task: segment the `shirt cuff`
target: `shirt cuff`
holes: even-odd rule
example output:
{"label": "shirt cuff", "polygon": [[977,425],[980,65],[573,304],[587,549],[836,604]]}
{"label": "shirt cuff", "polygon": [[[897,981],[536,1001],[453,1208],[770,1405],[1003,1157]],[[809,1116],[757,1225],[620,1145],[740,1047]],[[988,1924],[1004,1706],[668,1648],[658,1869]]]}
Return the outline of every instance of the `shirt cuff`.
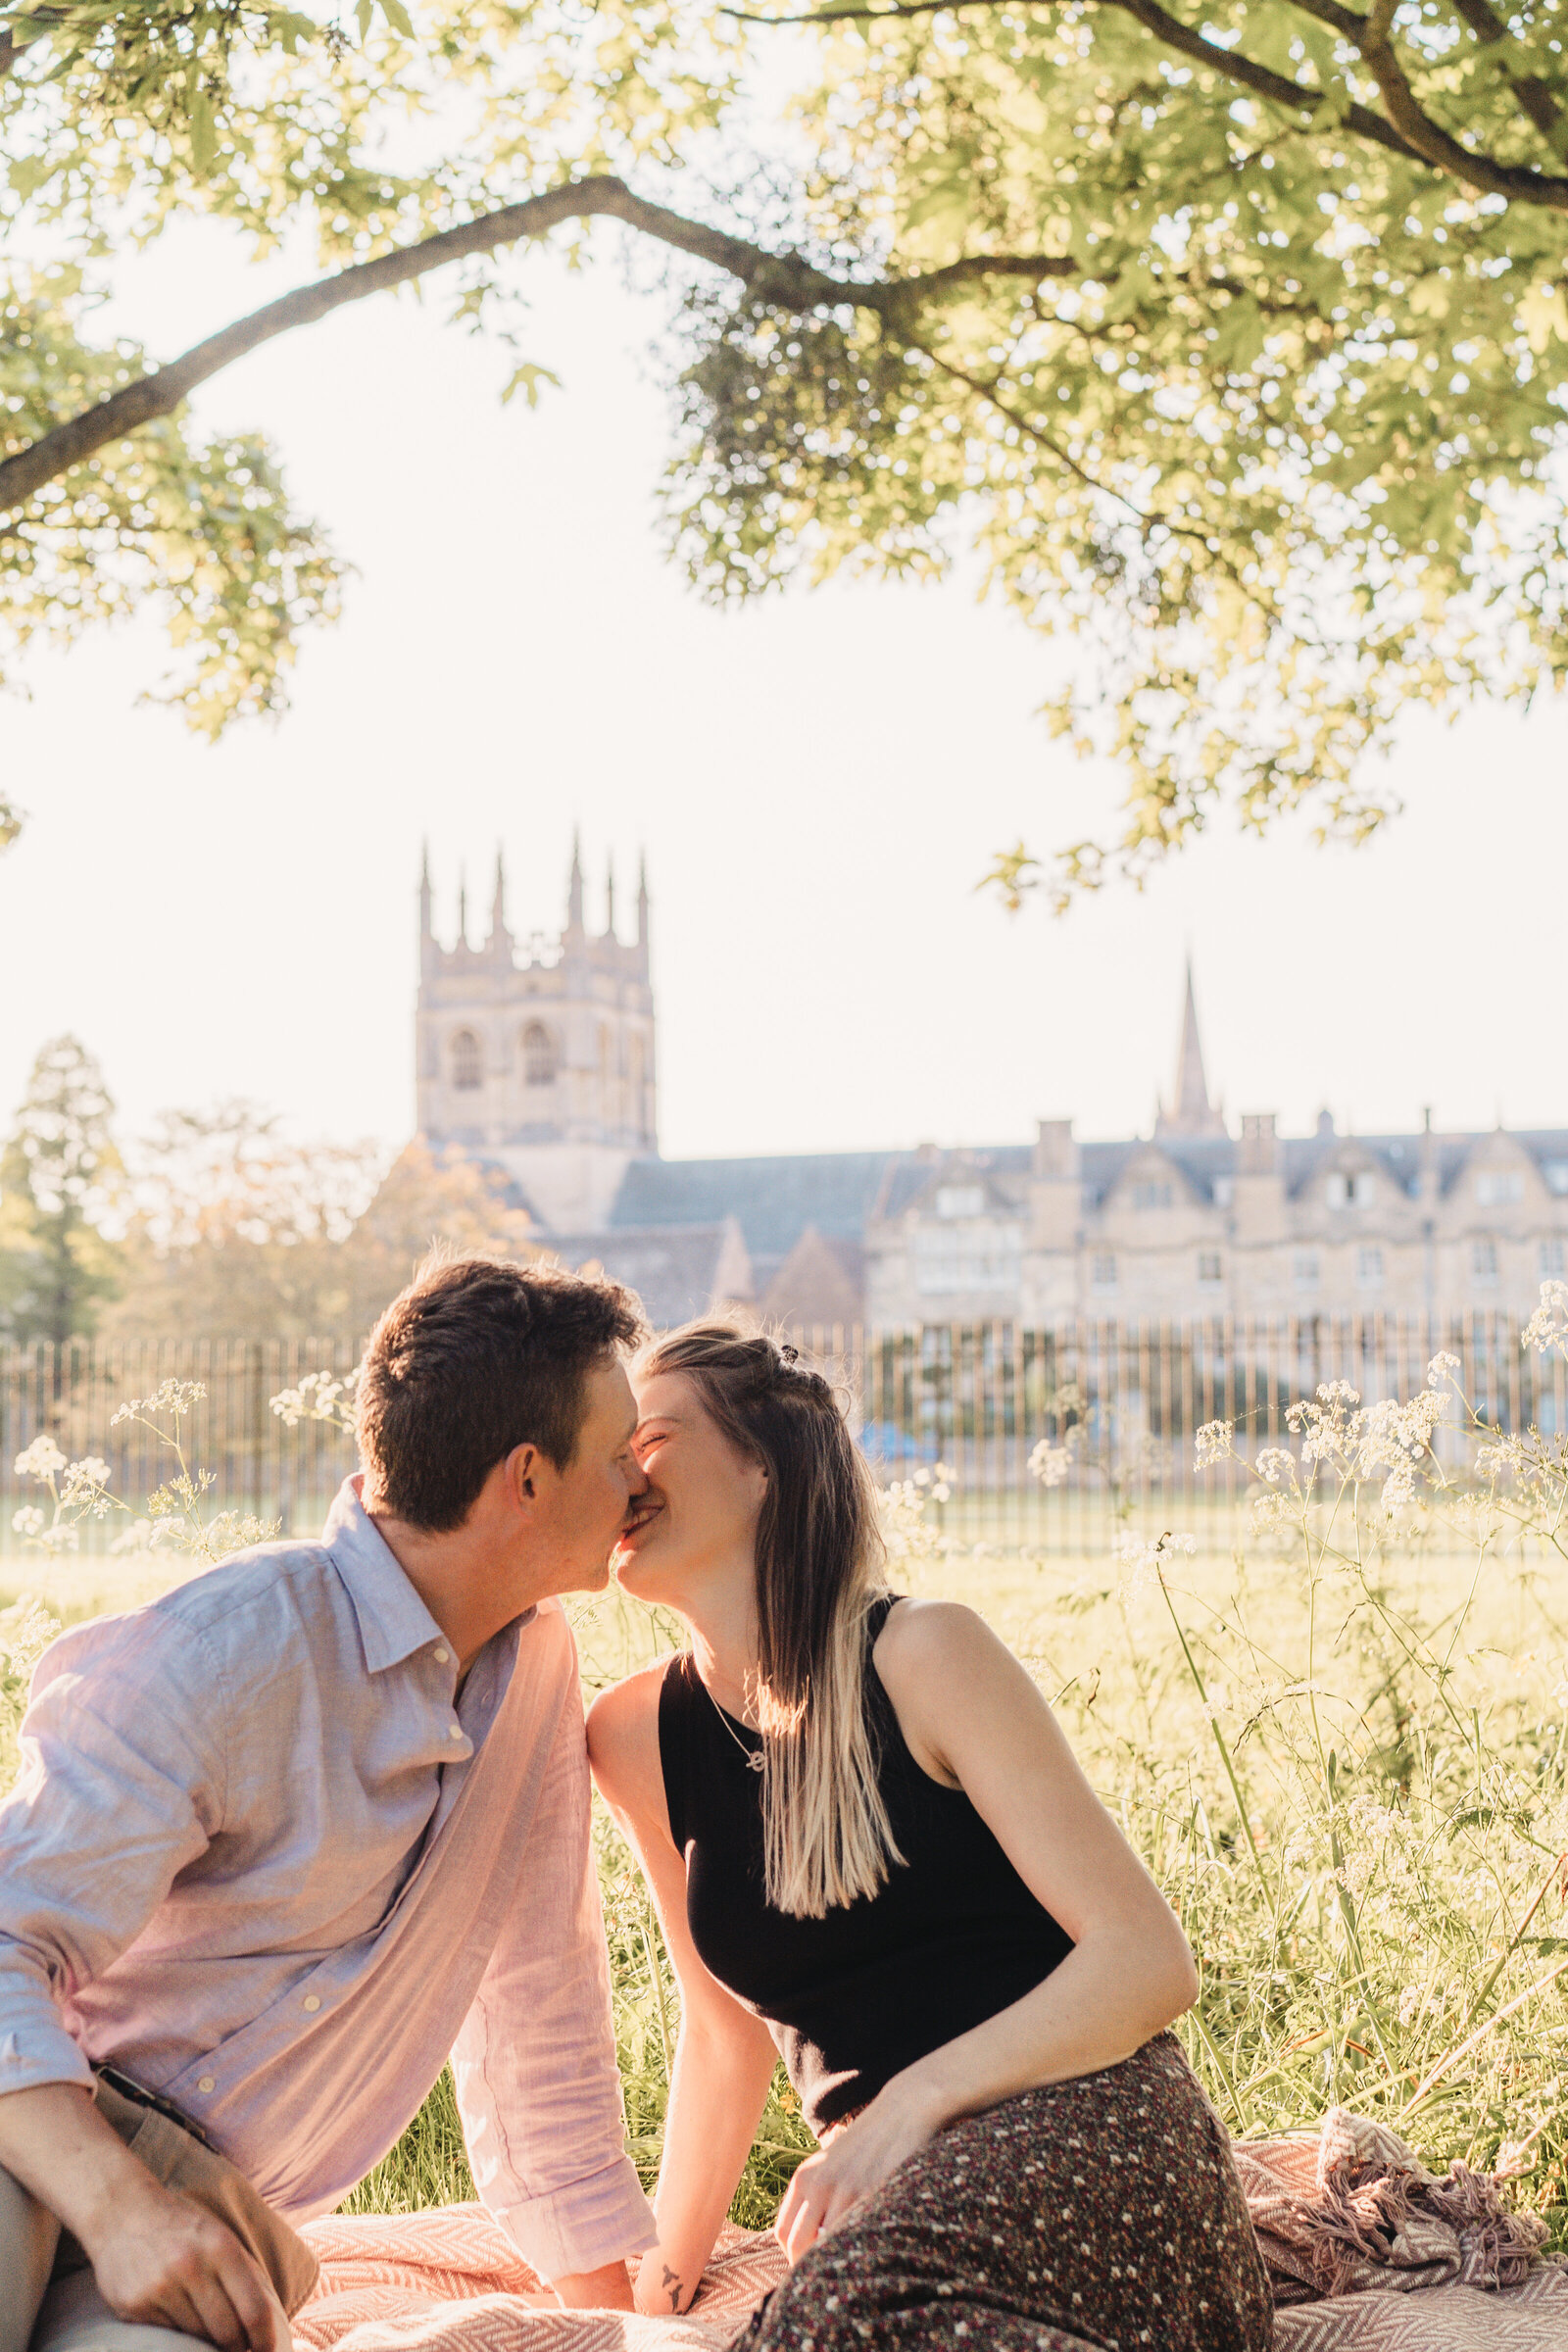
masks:
{"label": "shirt cuff", "polygon": [[21,2028],[0,2028],[0,2096],[60,2082],[92,2089],[94,2081],[90,2066],[76,2043],[56,2022],[52,2014],[47,2021],[29,2021]]}
{"label": "shirt cuff", "polygon": [[658,2239],[653,2214],[630,2157],[620,2156],[610,2167],[552,2193],[510,2205],[493,2205],[494,2218],[506,2229],[527,2263],[547,2281],[594,2270],[618,2259],[628,2259],[649,2249]]}

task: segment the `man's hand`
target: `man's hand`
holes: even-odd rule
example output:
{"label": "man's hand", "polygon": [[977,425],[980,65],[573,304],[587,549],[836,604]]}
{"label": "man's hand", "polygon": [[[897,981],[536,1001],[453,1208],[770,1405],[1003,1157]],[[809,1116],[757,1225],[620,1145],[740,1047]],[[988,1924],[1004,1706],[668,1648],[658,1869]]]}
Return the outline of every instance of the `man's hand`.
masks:
{"label": "man's hand", "polygon": [[607,2308],[631,2311],[634,2307],[626,2261],[620,2260],[604,2265],[592,2271],[561,2277],[550,2282],[561,2303],[567,2308]]}
{"label": "man's hand", "polygon": [[287,2321],[264,2273],[223,2223],[156,2180],[99,2114],[88,2091],[71,2084],[52,2083],[0,2096],[0,2164],[72,2230],[86,2253],[103,2298],[121,2320],[163,2326],[211,2342],[225,2352],[292,2352]]}
{"label": "man's hand", "polygon": [[139,2166],[143,2178],[135,2192],[80,2238],[105,2302],[122,2320],[169,2328],[211,2342],[224,2352],[292,2352],[288,2322],[264,2272],[222,2222],[189,2199],[160,2184]]}

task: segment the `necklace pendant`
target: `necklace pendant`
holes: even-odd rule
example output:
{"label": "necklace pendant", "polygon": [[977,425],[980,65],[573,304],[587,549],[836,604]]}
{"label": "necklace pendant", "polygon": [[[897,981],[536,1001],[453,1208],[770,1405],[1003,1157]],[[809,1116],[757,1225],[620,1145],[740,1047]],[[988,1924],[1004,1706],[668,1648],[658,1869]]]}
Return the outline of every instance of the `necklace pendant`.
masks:
{"label": "necklace pendant", "polygon": [[764,1752],[760,1749],[748,1753],[747,1759],[748,1769],[755,1773],[760,1774],[764,1769]]}

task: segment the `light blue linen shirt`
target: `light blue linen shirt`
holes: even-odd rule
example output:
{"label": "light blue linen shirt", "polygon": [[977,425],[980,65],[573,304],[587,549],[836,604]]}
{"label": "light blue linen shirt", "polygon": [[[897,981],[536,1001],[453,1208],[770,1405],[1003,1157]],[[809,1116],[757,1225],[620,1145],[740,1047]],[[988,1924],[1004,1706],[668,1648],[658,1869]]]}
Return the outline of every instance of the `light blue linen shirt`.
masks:
{"label": "light blue linen shirt", "polygon": [[486,2204],[544,2278],[591,2269],[653,2243],[652,2216],[625,2149],[603,1925],[590,1844],[588,1773],[574,1640],[558,1602],[525,1613],[484,1646],[455,1700],[458,1661],[362,1504],[355,1479],[337,1495],[320,1543],[258,1545],[137,1611],[67,1631],[37,1665],[16,1789],[0,1809],[0,2094],[51,2082],[90,2083],[89,2062],[110,2062],[179,2104],[278,2211],[297,2221],[331,2209],[395,2141],[451,2054],[474,2180]]}

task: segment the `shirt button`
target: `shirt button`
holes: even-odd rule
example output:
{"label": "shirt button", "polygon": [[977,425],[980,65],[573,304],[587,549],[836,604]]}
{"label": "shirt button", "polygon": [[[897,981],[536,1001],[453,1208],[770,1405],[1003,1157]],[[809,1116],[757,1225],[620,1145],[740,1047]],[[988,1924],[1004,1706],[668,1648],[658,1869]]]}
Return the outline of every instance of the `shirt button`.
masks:
{"label": "shirt button", "polygon": [[213,2092],[216,2087],[216,2079],[209,2075],[205,2075],[198,2079],[197,2087],[199,2092],[206,2094]]}
{"label": "shirt button", "polygon": [[306,2012],[315,2013],[319,2009],[321,2004],[319,1996],[313,1993],[305,1996],[302,2005]]}
{"label": "shirt button", "polygon": [[444,1646],[437,1646],[433,1653],[434,1660],[438,1663],[444,1664],[450,1661],[450,1651]]}

